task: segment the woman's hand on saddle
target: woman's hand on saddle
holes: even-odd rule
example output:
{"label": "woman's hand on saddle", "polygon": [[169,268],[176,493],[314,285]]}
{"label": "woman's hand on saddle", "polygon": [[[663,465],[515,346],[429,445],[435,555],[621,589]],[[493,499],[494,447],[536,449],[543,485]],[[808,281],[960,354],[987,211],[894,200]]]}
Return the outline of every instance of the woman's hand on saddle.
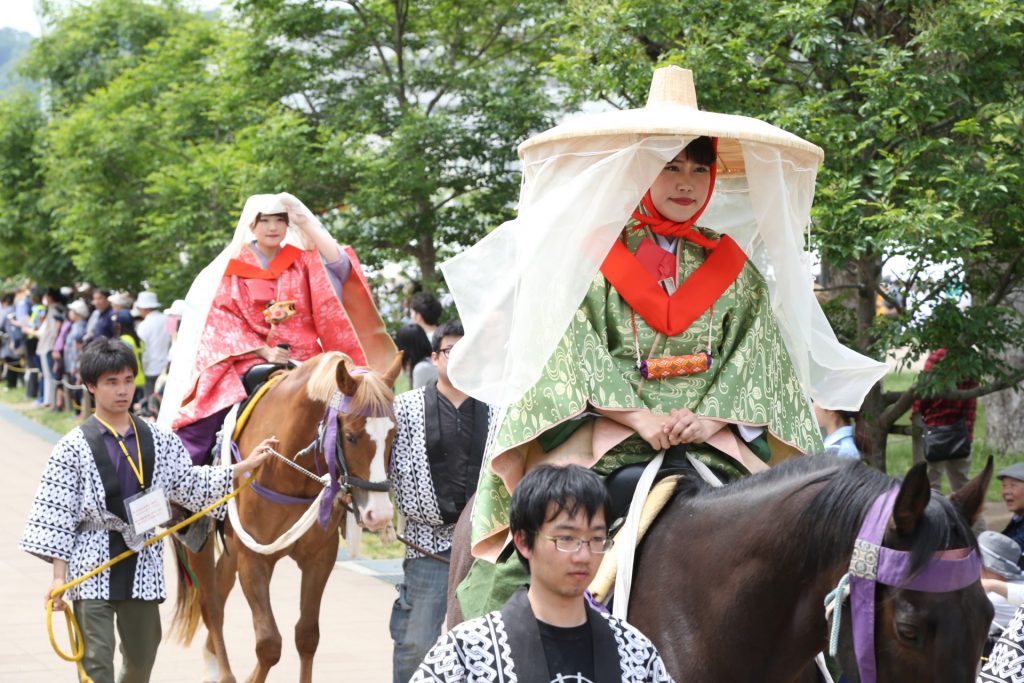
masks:
{"label": "woman's hand on saddle", "polygon": [[234,465],[234,473],[236,476],[251,472],[263,464],[268,458],[272,457],[272,451],[279,442],[275,437],[270,437],[260,442],[245,459]]}
{"label": "woman's hand on saddle", "polygon": [[671,445],[690,443],[704,443],[714,435],[724,424],[718,421],[700,417],[688,409],[672,409],[667,417],[668,419],[663,429]]}
{"label": "woman's hand on saddle", "polygon": [[262,346],[254,352],[270,363],[281,365],[287,365],[289,361],[289,350],[284,348],[276,347]]}

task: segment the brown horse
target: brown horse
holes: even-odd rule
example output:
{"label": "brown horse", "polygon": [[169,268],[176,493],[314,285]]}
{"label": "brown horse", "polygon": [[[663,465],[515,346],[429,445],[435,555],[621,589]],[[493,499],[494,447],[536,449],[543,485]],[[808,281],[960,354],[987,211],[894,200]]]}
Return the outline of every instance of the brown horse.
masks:
{"label": "brown horse", "polygon": [[[827,456],[793,458],[768,471],[713,490],[688,477],[681,481],[676,494],[639,546],[627,619],[655,642],[672,676],[677,680],[788,682],[807,679],[807,666],[815,654],[827,648],[828,627],[822,601],[849,568],[855,538],[869,505],[893,484],[893,479],[868,467]],[[879,681],[972,682],[993,611],[978,581],[962,589],[937,594],[877,586],[875,648]],[[949,499],[931,492],[923,464],[911,469],[902,482],[883,546],[911,552],[915,571],[939,550],[977,547],[970,525],[980,512],[992,468],[991,460],[983,472]],[[849,681],[859,681],[851,640],[850,610],[848,604],[841,619],[839,659]],[[468,525],[461,519],[453,549],[450,587],[456,586],[468,569]]]}
{"label": "brown horse", "polygon": [[[224,604],[237,576],[252,611],[256,638],[257,664],[247,681],[262,682],[281,657],[282,639],[270,606],[269,585],[276,562],[286,556],[293,558],[302,572],[300,617],[295,628],[295,644],[300,657],[300,682],[312,681],[312,661],[319,642],[319,612],[323,591],[338,554],[340,523],[349,505],[365,528],[378,532],[392,520],[393,510],[387,491],[386,473],[395,424],[392,414],[393,384],[401,368],[399,356],[383,376],[354,366],[345,355],[333,352],[313,357],[272,386],[254,408],[237,442],[238,453],[248,453],[265,438],[277,436],[277,451],[313,474],[339,468],[341,491],[327,517],[326,529],[315,523],[292,543],[266,554],[269,549],[252,550],[228,521],[225,531],[225,550],[214,565],[214,543],[208,542],[200,554],[187,553],[200,588],[192,591],[190,582],[179,579],[179,609],[174,619],[182,640],[187,645],[196,631],[200,614],[209,632],[204,653],[209,669],[206,680],[234,683],[223,639]],[[255,483],[237,496],[238,521],[255,544],[271,546],[311,511],[310,504],[325,486],[277,458],[272,458],[257,471]],[[332,401],[336,409],[337,449],[333,452],[323,446],[322,434],[330,429],[328,418]]]}

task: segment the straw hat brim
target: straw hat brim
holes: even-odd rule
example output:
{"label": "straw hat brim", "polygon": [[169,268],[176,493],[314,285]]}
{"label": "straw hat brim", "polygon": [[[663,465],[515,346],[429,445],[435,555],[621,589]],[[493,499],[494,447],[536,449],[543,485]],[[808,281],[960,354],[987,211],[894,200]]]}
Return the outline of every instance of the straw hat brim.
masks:
{"label": "straw hat brim", "polygon": [[553,142],[591,137],[629,135],[645,136],[666,135],[705,136],[718,137],[719,175],[742,175],[745,171],[740,142],[756,142],[806,153],[816,166],[824,160],[824,153],[821,148],[795,135],[761,120],[743,116],[703,111],[680,105],[663,104],[657,106],[592,114],[576,117],[525,141],[517,148],[521,158],[531,148]]}
{"label": "straw hat brim", "polygon": [[801,163],[819,165],[825,157],[821,148],[773,125],[755,118],[699,110],[692,71],[673,65],[654,70],[646,107],[578,116],[523,142],[518,149],[521,159],[532,148],[549,143],[598,137],[633,136],[706,136],[718,138],[718,175],[746,175],[741,142],[760,143],[797,152]]}

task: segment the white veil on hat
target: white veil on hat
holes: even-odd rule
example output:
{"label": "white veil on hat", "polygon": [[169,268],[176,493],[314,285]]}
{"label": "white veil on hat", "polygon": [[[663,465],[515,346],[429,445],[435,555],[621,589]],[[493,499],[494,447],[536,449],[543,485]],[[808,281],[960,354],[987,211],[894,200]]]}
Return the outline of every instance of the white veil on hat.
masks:
{"label": "white veil on hat", "polygon": [[[186,296],[177,338],[171,352],[171,363],[158,420],[159,425],[169,428],[177,416],[183,398],[195,383],[196,379],[193,367],[209,311],[229,261],[239,255],[242,248],[254,239],[251,228],[258,214],[303,213],[318,224],[318,220],[303,203],[289,193],[252,195],[246,200],[231,242],[195,279]],[[315,247],[290,219],[284,243],[309,251]]]}
{"label": "white veil on hat", "polygon": [[612,245],[643,196],[666,163],[696,136],[718,137],[718,178],[713,196],[699,223],[733,237],[767,281],[772,307],[799,378],[809,397],[826,408],[857,411],[866,393],[886,373],[886,366],[840,345],[814,294],[810,277],[802,259],[818,164],[824,159],[821,148],[760,120],[698,110],[691,72],[676,66],[655,70],[647,107],[578,117],[524,142],[518,150],[525,167],[517,217],[496,229],[472,247],[441,265],[467,334],[452,351],[448,373],[455,385],[479,400],[499,405],[512,404],[536,383]]}

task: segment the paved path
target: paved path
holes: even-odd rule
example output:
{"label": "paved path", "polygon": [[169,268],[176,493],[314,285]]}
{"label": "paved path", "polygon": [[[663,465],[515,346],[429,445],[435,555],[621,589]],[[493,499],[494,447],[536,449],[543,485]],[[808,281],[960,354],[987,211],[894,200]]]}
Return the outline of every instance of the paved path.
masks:
{"label": "paved path", "polygon": [[[47,640],[42,596],[49,583],[49,567],[40,560],[17,549],[24,522],[53,443],[53,433],[26,420],[0,404],[0,443],[3,447],[5,492],[0,501],[0,681],[30,683],[74,680],[74,666],[56,657]],[[391,584],[374,573],[387,572],[385,579],[395,579],[395,562],[338,563],[326,589],[321,616],[321,640],[314,667],[316,681],[391,681],[391,643],[387,625],[395,592]],[[278,625],[285,639],[282,660],[272,671],[269,680],[284,683],[297,680],[298,660],[291,637],[298,614],[299,572],[291,560],[279,562],[271,588]],[[226,619],[227,642],[235,674],[243,681],[255,663],[251,614],[239,588],[228,599]],[[167,640],[161,646],[152,680],[156,682],[199,682],[203,672],[200,648],[206,634],[203,630],[189,649]],[[171,582],[169,599],[160,607],[166,634],[173,611],[175,588]],[[59,641],[66,648],[66,635],[62,615],[54,619]],[[175,576],[168,563],[166,576]]]}

